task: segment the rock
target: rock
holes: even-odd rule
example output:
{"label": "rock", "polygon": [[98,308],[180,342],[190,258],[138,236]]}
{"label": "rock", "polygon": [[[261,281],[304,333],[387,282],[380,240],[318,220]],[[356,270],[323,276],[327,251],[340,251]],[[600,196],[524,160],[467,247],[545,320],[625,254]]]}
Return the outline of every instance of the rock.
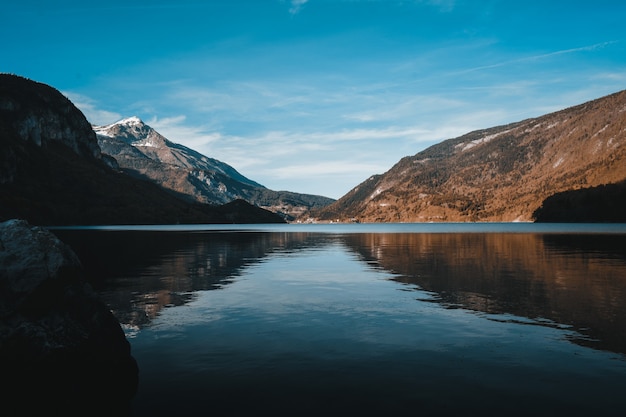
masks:
{"label": "rock", "polygon": [[130,352],[130,346],[117,320],[85,280],[79,260],[72,250],[48,231],[39,227],[33,227],[23,220],[10,220],[0,224],[0,367],[3,371],[3,379],[9,387],[2,409],[16,410],[13,415],[32,415],[45,410],[46,415],[123,415],[130,413],[130,402],[136,391],[138,376],[137,365]]}
{"label": "rock", "polygon": [[101,153],[95,133],[83,113],[74,106],[70,100],[53,87],[11,74],[0,74],[0,117],[23,141],[30,141],[41,147],[46,147],[54,143],[60,143],[70,148],[78,155],[89,158],[100,159]]}

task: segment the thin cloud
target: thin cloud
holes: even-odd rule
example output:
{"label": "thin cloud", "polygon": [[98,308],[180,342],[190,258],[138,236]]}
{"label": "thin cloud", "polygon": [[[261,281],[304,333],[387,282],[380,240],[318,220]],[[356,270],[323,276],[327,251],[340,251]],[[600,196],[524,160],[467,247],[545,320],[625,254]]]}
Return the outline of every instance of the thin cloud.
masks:
{"label": "thin cloud", "polygon": [[189,147],[195,150],[199,150],[206,147],[211,144],[220,141],[224,137],[218,132],[214,132],[208,131],[204,126],[192,126],[185,124],[186,116],[180,115],[174,117],[160,118],[154,117],[144,122],[156,130],[172,142],[179,143]]}
{"label": "thin cloud", "polygon": [[365,178],[373,173],[380,173],[390,168],[381,164],[361,163],[355,163],[350,159],[343,160],[327,161],[323,162],[294,164],[270,169],[266,171],[268,175],[274,178],[279,179],[299,178],[306,179],[321,177],[334,177],[338,175],[355,175],[361,178]]}
{"label": "thin cloud", "polygon": [[105,110],[98,107],[98,102],[87,96],[72,92],[62,92],[78,109],[82,111],[85,116],[90,123],[96,125],[106,125],[121,119],[123,117],[118,113]]}
{"label": "thin cloud", "polygon": [[562,50],[515,59],[492,64],[488,65],[480,66],[459,71],[452,74],[458,75],[506,66],[519,63],[541,60],[555,56],[575,53],[580,52],[597,50],[618,42],[619,41],[608,41],[586,46]]}
{"label": "thin cloud", "polygon": [[622,82],[626,81],[626,72],[603,72],[592,76],[592,79],[596,80],[600,80],[605,81],[603,80],[614,81]]}
{"label": "thin cloud", "polygon": [[419,138],[425,141],[428,135],[432,130],[421,127],[412,127],[390,126],[391,127],[365,129],[367,128],[342,129],[337,131],[315,132],[309,132],[295,131],[291,132],[277,131],[269,132],[264,135],[255,138],[254,140],[263,143],[269,143],[293,146],[299,144],[316,144],[318,147],[324,144],[332,145],[333,148],[342,143],[348,143],[366,141],[378,141],[388,139],[395,139],[402,138],[412,140]]}
{"label": "thin cloud", "polygon": [[289,10],[289,13],[293,15],[297,14],[308,1],[309,0],[291,0],[291,6]]}

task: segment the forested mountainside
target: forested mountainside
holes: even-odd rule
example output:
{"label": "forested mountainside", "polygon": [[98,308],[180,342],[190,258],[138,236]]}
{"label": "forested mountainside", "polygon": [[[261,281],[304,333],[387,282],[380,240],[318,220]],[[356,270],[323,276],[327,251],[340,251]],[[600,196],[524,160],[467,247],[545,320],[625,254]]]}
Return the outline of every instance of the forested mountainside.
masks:
{"label": "forested mountainside", "polygon": [[[386,173],[370,177],[329,207],[309,213],[310,218],[322,220],[381,222],[476,221],[530,221],[534,220],[567,221],[619,221],[613,216],[601,214],[602,208],[620,204],[608,185],[622,183],[626,178],[626,90],[605,97],[543,116],[510,124],[472,132],[457,138],[446,140],[414,155],[403,158]],[[583,205],[591,203],[590,199],[581,197],[601,194],[604,202],[593,209],[587,209]],[[571,209],[577,209],[577,216],[572,215]],[[585,191],[593,187],[600,187],[593,191]],[[619,219],[626,220],[623,213]]]}

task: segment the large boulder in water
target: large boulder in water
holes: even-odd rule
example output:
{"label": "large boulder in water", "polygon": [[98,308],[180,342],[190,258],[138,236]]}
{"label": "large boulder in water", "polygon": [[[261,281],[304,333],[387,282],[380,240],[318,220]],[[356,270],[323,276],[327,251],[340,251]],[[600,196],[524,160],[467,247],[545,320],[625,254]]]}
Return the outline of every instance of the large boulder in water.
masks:
{"label": "large boulder in water", "polygon": [[136,390],[138,372],[136,363],[130,352],[130,346],[117,320],[84,279],[80,262],[72,250],[48,231],[39,227],[33,227],[23,220],[10,220],[0,224],[0,368],[3,374],[4,388],[2,410],[12,410],[12,415],[36,415],[43,412],[47,415],[122,415],[130,413],[130,402]]}

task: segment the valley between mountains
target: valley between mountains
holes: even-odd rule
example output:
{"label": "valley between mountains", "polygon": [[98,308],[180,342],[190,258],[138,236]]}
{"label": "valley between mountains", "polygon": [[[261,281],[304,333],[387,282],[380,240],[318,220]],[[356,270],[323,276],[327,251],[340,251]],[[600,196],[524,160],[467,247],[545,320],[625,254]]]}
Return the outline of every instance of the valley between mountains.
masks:
{"label": "valley between mountains", "polygon": [[338,200],[290,191],[274,191],[242,175],[234,167],[169,140],[135,116],[104,126],[92,126],[75,106],[53,87],[10,74],[0,74],[0,219],[23,218],[38,224],[250,223],[295,221],[302,222],[433,222],[519,221],[626,222],[626,95],[624,91],[539,117],[477,131],[439,143],[413,155],[405,157],[383,174],[374,174]]}
{"label": "valley between mountains", "polygon": [[128,118],[108,126],[94,127],[102,152],[116,158],[121,168],[134,175],[146,177],[166,188],[192,197],[199,202],[224,203],[238,197],[271,211],[283,213],[289,220],[309,221],[370,222],[478,221],[620,221],[626,187],[623,182],[626,178],[626,91],[557,112],[511,124],[472,132],[458,138],[448,140],[400,161],[386,173],[372,176],[336,202],[323,197],[272,191],[239,174],[234,168],[170,141],[135,117]]}

